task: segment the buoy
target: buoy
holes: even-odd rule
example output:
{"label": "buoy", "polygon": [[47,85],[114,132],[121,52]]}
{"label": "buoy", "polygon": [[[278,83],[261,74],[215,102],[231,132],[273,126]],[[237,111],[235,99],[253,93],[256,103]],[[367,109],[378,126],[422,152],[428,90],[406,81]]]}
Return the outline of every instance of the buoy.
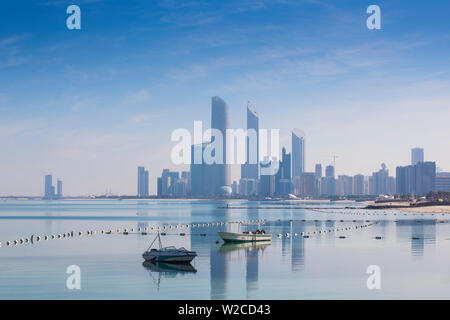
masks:
{"label": "buoy", "polygon": [[278,238],[281,238],[282,236],[282,234],[278,234]]}
{"label": "buoy", "polygon": [[287,233],[284,235],[288,238],[291,236],[289,235],[291,234]]}
{"label": "buoy", "polygon": [[7,246],[11,245],[11,241],[7,241]]}
{"label": "buoy", "polygon": [[14,245],[17,245],[18,244],[18,240],[14,240]]}
{"label": "buoy", "polygon": [[22,239],[20,239],[20,244],[23,244],[24,242],[24,240]]}
{"label": "buoy", "polygon": [[49,238],[47,235],[43,238],[46,240],[50,239]]}
{"label": "buoy", "polygon": [[51,238],[54,239],[57,237],[54,235],[52,235]]}
{"label": "buoy", "polygon": [[41,239],[40,235],[39,237],[38,235],[36,239],[38,240],[36,241],[38,241],[42,240]]}
{"label": "buoy", "polygon": [[295,238],[297,236],[299,235],[296,233],[294,233]]}
{"label": "buoy", "polygon": [[80,230],[79,235],[82,236],[83,232],[82,233]]}

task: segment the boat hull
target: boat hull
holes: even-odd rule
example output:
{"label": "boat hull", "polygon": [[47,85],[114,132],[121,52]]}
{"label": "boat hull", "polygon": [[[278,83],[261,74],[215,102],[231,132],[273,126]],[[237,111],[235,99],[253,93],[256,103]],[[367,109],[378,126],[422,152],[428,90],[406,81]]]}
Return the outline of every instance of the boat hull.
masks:
{"label": "boat hull", "polygon": [[226,242],[245,242],[266,241],[271,241],[272,234],[247,234],[243,233],[223,232],[218,232],[219,236]]}
{"label": "boat hull", "polygon": [[159,262],[180,263],[189,263],[196,257],[196,253],[190,253],[179,255],[181,254],[161,254],[149,252],[147,252],[143,254],[143,258],[147,261]]}

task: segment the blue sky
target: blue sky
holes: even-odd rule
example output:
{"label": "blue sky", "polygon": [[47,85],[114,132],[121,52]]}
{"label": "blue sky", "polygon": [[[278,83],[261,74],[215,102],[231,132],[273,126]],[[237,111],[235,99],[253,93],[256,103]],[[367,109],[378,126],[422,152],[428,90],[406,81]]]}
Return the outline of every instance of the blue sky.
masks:
{"label": "blue sky", "polygon": [[[42,194],[44,173],[50,172],[64,180],[65,193],[73,195],[106,192],[132,194],[136,192],[136,167],[144,164],[150,171],[151,192],[155,192],[156,177],[164,167],[181,170],[170,162],[170,133],[177,128],[193,129],[193,120],[202,120],[209,126],[211,96],[217,95],[226,100],[231,109],[233,128],[245,127],[245,104],[250,100],[259,113],[261,128],[281,128],[283,145],[290,149],[290,129],[297,127],[306,132],[306,169],[312,172],[315,162],[330,164],[332,154],[338,155],[336,174],[372,174],[384,161],[393,174],[397,165],[409,164],[411,147],[424,146],[426,159],[435,161],[444,170],[450,171],[450,161],[448,120],[450,116],[450,49],[450,4],[445,1],[384,1],[368,2],[359,0],[325,1],[318,0],[142,1],[114,1],[90,0],[68,1],[48,0],[44,1],[1,1],[0,10],[0,194]],[[66,29],[66,7],[75,3],[81,7],[82,30]],[[366,9],[371,3],[381,6],[382,30],[368,30]]]}

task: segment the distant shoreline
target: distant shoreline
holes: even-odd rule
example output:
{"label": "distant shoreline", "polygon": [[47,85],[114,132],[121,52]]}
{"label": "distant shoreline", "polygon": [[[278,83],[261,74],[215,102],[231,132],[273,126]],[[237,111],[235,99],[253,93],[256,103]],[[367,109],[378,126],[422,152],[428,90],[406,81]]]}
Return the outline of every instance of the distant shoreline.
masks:
{"label": "distant shoreline", "polygon": [[405,201],[401,202],[386,202],[380,203],[370,202],[366,202],[367,206],[364,208],[367,209],[381,210],[386,209],[393,209],[398,210],[403,212],[426,213],[437,213],[450,214],[450,204],[448,203],[441,204],[435,203],[416,203]]}

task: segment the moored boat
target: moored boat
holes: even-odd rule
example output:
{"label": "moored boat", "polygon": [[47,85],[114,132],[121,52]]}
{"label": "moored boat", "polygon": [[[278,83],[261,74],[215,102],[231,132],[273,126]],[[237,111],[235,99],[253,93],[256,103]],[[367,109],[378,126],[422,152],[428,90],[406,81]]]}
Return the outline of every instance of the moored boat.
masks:
{"label": "moored boat", "polygon": [[222,231],[218,232],[219,236],[226,242],[243,242],[264,241],[271,241],[272,234],[268,234],[263,231],[251,232],[220,232]]}
{"label": "moored boat", "polygon": [[[143,258],[147,261],[159,262],[180,263],[190,263],[197,255],[195,251],[189,251],[183,247],[177,248],[173,246],[165,247],[163,249],[162,245],[159,232],[158,232],[157,236],[150,246],[143,254]],[[151,248],[156,240],[157,238],[159,241],[159,249]]]}

